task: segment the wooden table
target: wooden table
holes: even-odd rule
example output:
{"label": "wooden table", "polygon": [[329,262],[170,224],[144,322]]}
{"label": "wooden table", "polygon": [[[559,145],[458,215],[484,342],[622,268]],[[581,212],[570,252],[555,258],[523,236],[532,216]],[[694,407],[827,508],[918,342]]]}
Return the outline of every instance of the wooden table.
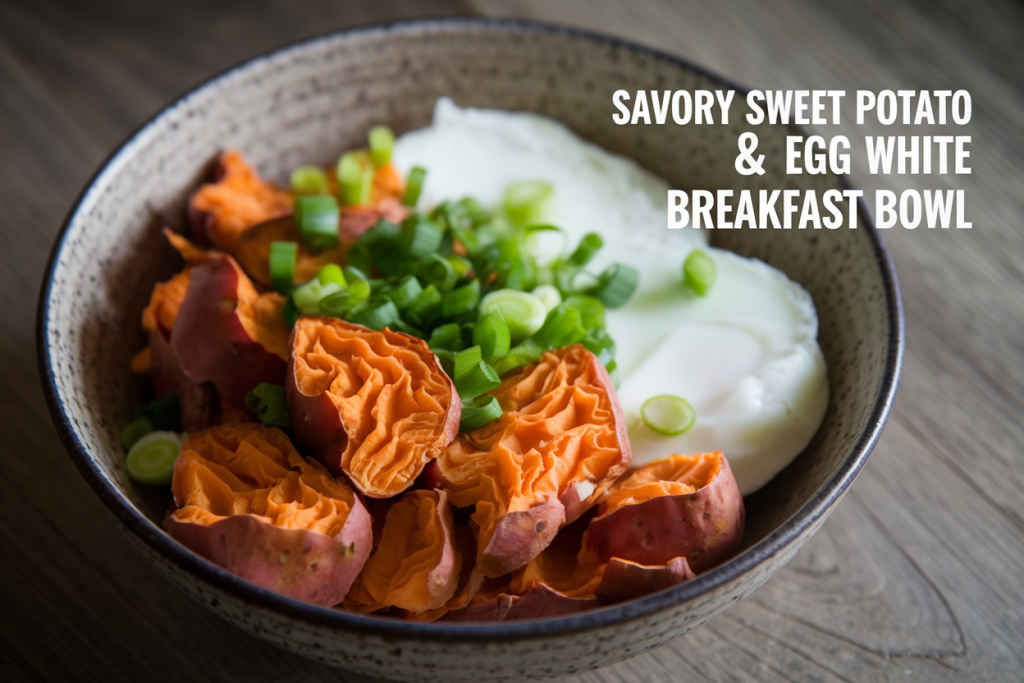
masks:
{"label": "wooden table", "polygon": [[[725,3],[655,1],[646,3],[440,0],[357,3],[242,0],[220,3],[178,0],[151,7],[149,3],[0,0],[0,285],[5,296],[0,316],[0,432],[5,454],[0,459],[0,678],[7,680],[325,681],[361,679],[277,650],[219,620],[160,578],[116,531],[66,455],[44,406],[36,368],[34,330],[36,296],[50,245],[72,200],[106,155],[133,129],[172,98],[230,64],[287,42],[346,26],[410,16],[465,14],[524,17],[594,28],[679,54],[755,88],[969,89],[973,97],[971,176],[875,176],[858,159],[851,182],[872,194],[876,188],[966,189],[972,231],[890,230],[885,236],[893,254],[906,305],[907,351],[899,396],[887,428],[863,474],[825,526],[785,569],[727,614],[659,650],[578,678],[585,681],[727,680],[872,681],[1020,680],[1024,675],[1024,428],[1024,76],[1024,7],[1008,0],[973,3],[911,1],[762,3],[755,0]],[[879,125],[845,126],[823,131],[857,136],[893,133]]]}

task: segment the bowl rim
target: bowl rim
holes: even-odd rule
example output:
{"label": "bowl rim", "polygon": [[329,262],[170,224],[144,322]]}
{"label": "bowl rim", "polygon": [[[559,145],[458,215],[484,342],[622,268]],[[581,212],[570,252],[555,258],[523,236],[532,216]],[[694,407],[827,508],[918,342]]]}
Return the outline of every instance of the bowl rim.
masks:
{"label": "bowl rim", "polygon": [[[891,256],[866,207],[863,197],[858,198],[859,210],[882,275],[888,319],[888,344],[882,385],[866,427],[837,472],[788,520],[741,554],[690,581],[635,600],[565,616],[496,623],[418,622],[349,612],[302,603],[244,581],[184,547],[137,510],[96,465],[76,433],[60,398],[48,341],[50,335],[49,304],[61,255],[67,245],[68,232],[99,183],[116,172],[119,164],[163,118],[211,86],[257,64],[324,43],[334,42],[363,34],[400,32],[435,27],[469,30],[490,29],[537,34],[558,35],[606,44],[690,70],[743,94],[748,90],[686,59],[615,36],[569,26],[518,19],[467,17],[409,19],[349,28],[290,43],[245,60],[218,73],[186,91],[145,121],[112,151],[93,174],[72,205],[62,225],[48,259],[37,307],[37,360],[47,406],[61,440],[85,480],[116,520],[142,543],[183,572],[250,605],[313,625],[389,638],[409,638],[424,641],[521,641],[557,635],[568,635],[621,624],[662,611],[722,588],[780,552],[830,512],[862,469],[883,428],[891,410],[901,372],[905,345],[904,316],[900,290]],[[845,176],[838,177],[842,186],[849,187]]]}

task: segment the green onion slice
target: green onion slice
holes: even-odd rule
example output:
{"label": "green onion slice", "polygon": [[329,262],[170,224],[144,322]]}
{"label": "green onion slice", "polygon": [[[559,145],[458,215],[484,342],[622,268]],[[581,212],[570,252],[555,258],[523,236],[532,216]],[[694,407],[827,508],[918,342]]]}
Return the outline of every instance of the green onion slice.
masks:
{"label": "green onion slice", "polygon": [[134,481],[148,485],[166,485],[171,483],[175,461],[181,449],[182,441],[180,434],[170,431],[153,431],[137,440],[127,454],[125,465],[128,476]]}
{"label": "green onion slice", "polygon": [[685,285],[689,287],[699,296],[705,296],[717,277],[717,268],[714,261],[703,250],[693,250],[684,263],[683,270]]}
{"label": "green onion slice", "polygon": [[500,386],[501,381],[495,369],[484,361],[480,361],[468,369],[463,369],[461,375],[459,365],[460,355],[465,352],[460,352],[456,357],[456,371],[455,384],[461,400],[469,400],[477,397]]}
{"label": "green onion slice", "polygon": [[339,243],[338,231],[340,213],[337,202],[334,197],[326,195],[297,196],[294,206],[294,216],[299,232],[300,238],[304,244],[314,251],[322,251],[336,247]]}
{"label": "green onion slice", "polygon": [[326,174],[320,167],[314,166],[300,166],[292,171],[290,178],[290,186],[295,193],[306,195],[325,194],[328,188],[328,182]]}
{"label": "green onion slice", "polygon": [[580,324],[581,317],[579,311],[561,306],[557,306],[549,312],[543,325],[532,338],[540,347],[552,349],[575,343],[582,340],[586,334],[586,330]]}
{"label": "green onion slice", "polygon": [[637,270],[629,266],[619,263],[614,263],[602,272],[597,285],[587,293],[598,299],[608,308],[618,308],[625,304],[632,295],[638,285],[639,275]]}
{"label": "green onion slice", "polygon": [[428,344],[432,350],[445,349],[457,352],[462,350],[463,344],[460,327],[458,323],[450,323],[438,327],[433,330],[429,339]]}
{"label": "green onion slice", "polygon": [[521,226],[540,220],[548,211],[554,194],[552,184],[542,181],[522,181],[510,185],[506,191],[504,202],[504,206],[509,219],[515,224]]}
{"label": "green onion slice", "polygon": [[481,349],[483,360],[492,363],[497,359],[506,355],[510,351],[511,339],[509,328],[500,311],[493,311],[480,318],[473,329],[473,343]]}
{"label": "green onion slice", "polygon": [[462,410],[460,424],[460,432],[465,432],[477,429],[502,416],[502,410],[496,398],[485,394],[462,403]]}
{"label": "green onion slice", "polygon": [[542,301],[547,311],[551,310],[562,303],[562,297],[557,287],[549,284],[545,284],[537,287],[532,291],[533,295]]}
{"label": "green onion slice", "polygon": [[479,364],[483,360],[482,349],[478,346],[472,346],[457,353],[455,359],[455,363],[453,379],[457,380],[471,369]]}
{"label": "green onion slice", "polygon": [[324,296],[318,302],[319,311],[321,315],[333,317],[344,318],[357,306],[370,297],[371,291],[369,282],[362,280],[354,280],[348,287],[338,292]]}
{"label": "green onion slice", "polygon": [[564,307],[579,311],[581,318],[581,325],[588,330],[605,327],[605,309],[601,301],[593,297],[585,295],[576,294],[566,298],[562,303]]}
{"label": "green onion slice", "polygon": [[565,231],[556,226],[547,224],[532,224],[522,228],[522,240],[528,251],[538,262],[547,265],[555,261],[565,250],[568,240]]}
{"label": "green onion slice", "polygon": [[430,329],[441,316],[443,304],[443,296],[435,285],[429,284],[413,301],[406,311],[406,316],[409,322],[424,329]]}
{"label": "green onion slice", "polygon": [[406,190],[402,201],[403,205],[413,207],[415,206],[420,196],[426,173],[425,169],[418,167],[413,167],[409,174],[407,180]]}
{"label": "green onion slice", "polygon": [[442,316],[449,319],[466,314],[474,314],[480,301],[480,280],[474,279],[468,284],[453,290],[444,295]]}
{"label": "green onion slice", "polygon": [[[353,265],[347,265],[342,270],[346,281],[350,283],[356,280],[360,280],[368,282],[369,278],[365,271],[360,268]],[[348,259],[349,254],[346,254],[346,261]]]}
{"label": "green onion slice", "polygon": [[318,272],[317,279],[321,285],[326,285],[332,283],[339,285],[341,287],[346,287],[347,283],[346,279],[340,266],[332,263],[326,265]]}
{"label": "green onion slice", "polygon": [[404,220],[401,227],[401,240],[402,250],[410,257],[415,260],[421,260],[438,251],[443,239],[445,232],[443,228],[422,214],[414,213]]}
{"label": "green onion slice", "polygon": [[494,364],[495,371],[501,376],[517,368],[539,361],[543,355],[544,349],[531,339],[527,339],[518,345],[514,347],[503,357]]}
{"label": "green onion slice", "polygon": [[370,160],[375,168],[379,168],[390,162],[393,147],[395,139],[393,133],[390,128],[384,125],[372,127],[368,135],[369,152]]}
{"label": "green onion slice", "polygon": [[417,267],[416,274],[420,280],[426,283],[435,285],[442,292],[449,292],[457,282],[458,277],[452,264],[445,258],[437,254],[432,254]]}
{"label": "green onion slice", "polygon": [[586,265],[603,245],[603,240],[599,234],[595,233],[589,233],[582,238],[580,243],[568,260],[577,267],[582,267]]}
{"label": "green onion slice", "polygon": [[352,310],[349,320],[354,323],[363,325],[371,329],[379,331],[401,320],[401,316],[395,304],[385,296],[375,295]]}
{"label": "green onion slice", "polygon": [[502,289],[491,292],[484,297],[480,305],[480,315],[486,315],[495,311],[500,312],[508,327],[512,342],[517,342],[528,337],[538,331],[543,325],[548,313],[542,301],[535,296],[525,292],[509,289]]}
{"label": "green onion slice", "polygon": [[602,328],[595,328],[588,331],[586,335],[582,340],[582,344],[595,355],[602,364],[607,365],[613,361],[616,348],[615,342],[606,330]]}
{"label": "green onion slice", "polygon": [[268,264],[271,283],[274,290],[282,294],[286,294],[294,284],[294,277],[298,246],[295,242],[283,241],[274,241],[270,245]]}
{"label": "green onion slice", "polygon": [[418,279],[412,275],[406,275],[394,286],[383,293],[393,302],[400,312],[404,312],[419,295],[423,289]]}
{"label": "green onion slice", "polygon": [[695,420],[695,413],[691,405],[683,398],[671,395],[659,395],[646,400],[641,408],[641,416],[643,421],[652,431],[664,436],[675,436],[686,432],[693,424]]}
{"label": "green onion slice", "polygon": [[339,160],[336,172],[339,184],[339,193],[342,204],[346,206],[355,205],[366,205],[370,203],[374,172],[374,166],[370,159],[369,154],[363,151],[344,153]]}
{"label": "green onion slice", "polygon": [[137,418],[120,432],[120,441],[126,452],[141,438],[153,431],[153,424],[149,417],[142,416]]}
{"label": "green onion slice", "polygon": [[440,364],[444,372],[451,378],[454,374],[454,365],[456,352],[446,349],[437,348],[439,349],[432,349]]}
{"label": "green onion slice", "polygon": [[290,299],[294,302],[299,312],[304,315],[317,315],[320,311],[319,305],[321,300],[342,290],[341,286],[335,282],[330,282],[322,285],[317,277],[297,287],[292,291]]}
{"label": "green onion slice", "polygon": [[260,383],[257,387],[248,393],[244,400],[246,406],[256,414],[262,424],[269,427],[290,428],[292,424],[291,414],[287,402],[286,393],[283,386],[269,383]]}

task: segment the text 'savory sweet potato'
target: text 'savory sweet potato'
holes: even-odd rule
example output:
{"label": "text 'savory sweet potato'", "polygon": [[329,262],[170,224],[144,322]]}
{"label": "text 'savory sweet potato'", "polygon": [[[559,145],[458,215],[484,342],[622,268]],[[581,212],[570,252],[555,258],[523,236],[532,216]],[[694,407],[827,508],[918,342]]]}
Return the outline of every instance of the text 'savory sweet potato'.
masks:
{"label": "text 'savory sweet potato'", "polygon": [[545,354],[539,363],[509,374],[493,392],[505,413],[498,420],[459,437],[437,460],[435,474],[456,507],[476,506],[472,518],[479,527],[477,570],[487,577],[495,578],[524,566],[550,544],[560,528],[578,518],[630,464],[630,448],[621,411],[608,374],[595,356],[581,345],[572,345]]}
{"label": "text 'savory sweet potato'", "polygon": [[398,494],[411,486],[426,464],[443,451],[457,433],[462,405],[453,385],[424,340],[386,329],[379,332],[334,318],[303,316],[292,330],[286,387],[297,441],[336,474],[345,473],[359,491],[373,498],[387,498]]}
{"label": "text 'savory sweet potato'", "polygon": [[240,236],[250,227],[273,218],[291,213],[294,201],[292,195],[262,180],[237,151],[229,150],[221,155],[216,164],[216,182],[202,185],[191,197],[189,203],[189,218],[192,230],[192,240],[203,246],[212,246],[227,252],[231,252]]}
{"label": "text 'savory sweet potato'", "polygon": [[414,490],[408,492],[388,510],[380,540],[344,603],[345,607],[354,611],[369,612],[391,607],[418,613],[442,607],[452,598],[459,584],[461,561],[454,544],[454,526],[451,509],[443,491]]}
{"label": "text 'savory sweet potato'", "polygon": [[164,523],[169,533],[187,547],[243,579],[292,598],[328,608],[341,602],[369,556],[372,543],[371,519],[361,501],[343,479],[335,479],[319,463],[303,460],[282,431],[253,424],[221,425],[189,435],[175,464],[172,486],[176,508],[169,513]]}

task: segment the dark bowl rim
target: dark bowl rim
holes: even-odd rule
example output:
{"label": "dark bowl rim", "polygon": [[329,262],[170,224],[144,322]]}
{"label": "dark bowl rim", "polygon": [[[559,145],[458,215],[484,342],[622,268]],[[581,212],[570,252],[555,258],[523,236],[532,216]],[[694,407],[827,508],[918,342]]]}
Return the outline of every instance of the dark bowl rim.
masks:
{"label": "dark bowl rim", "polygon": [[[188,574],[255,607],[313,625],[380,636],[443,642],[454,638],[474,642],[527,640],[556,635],[567,635],[620,624],[661,611],[720,589],[780,552],[830,512],[859,473],[877,441],[892,407],[901,371],[905,344],[903,309],[898,282],[890,254],[873,222],[862,197],[858,199],[859,211],[870,238],[885,287],[889,340],[882,388],[865,429],[838,471],[789,519],[742,554],[688,582],[636,600],[563,617],[496,623],[424,623],[361,615],[300,603],[242,580],[186,549],[134,508],[95,465],[75,431],[59,397],[49,346],[49,303],[55,275],[68,234],[90,192],[121,156],[130,153],[135,142],[170,112],[210,86],[260,62],[314,45],[362,34],[439,27],[470,29],[497,29],[519,32],[561,35],[609,45],[682,67],[744,94],[746,89],[685,59],[614,36],[568,26],[516,19],[458,17],[411,19],[350,28],[301,40],[252,57],[215,75],[176,98],[132,132],[101,164],[72,205],[50,252],[37,309],[37,359],[47,405],[61,440],[84,478],[124,530]],[[848,187],[845,176],[839,182]]]}

